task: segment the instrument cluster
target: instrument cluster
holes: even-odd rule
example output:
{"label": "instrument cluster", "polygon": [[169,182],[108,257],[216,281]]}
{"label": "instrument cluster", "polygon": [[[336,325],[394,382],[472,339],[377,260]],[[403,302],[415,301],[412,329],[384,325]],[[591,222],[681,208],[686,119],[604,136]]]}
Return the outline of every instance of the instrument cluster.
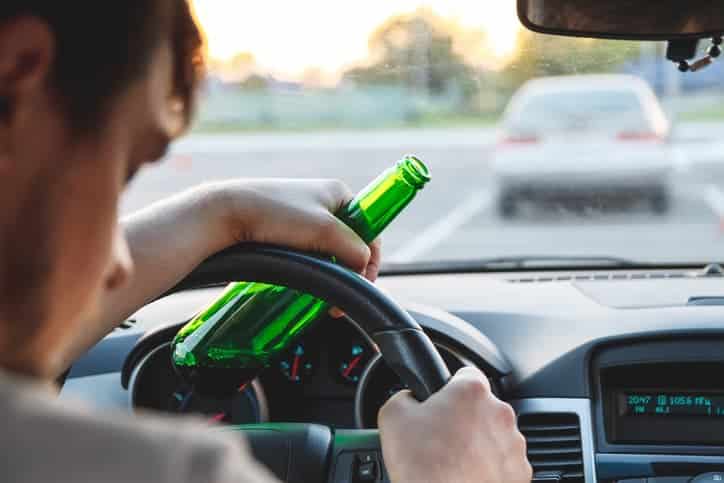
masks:
{"label": "instrument cluster", "polygon": [[207,418],[211,423],[234,424],[247,424],[271,421],[298,422],[315,422],[332,426],[351,428],[355,426],[354,405],[357,387],[367,366],[378,353],[377,346],[348,318],[335,319],[327,317],[300,337],[287,351],[260,374],[252,383],[241,385],[233,396],[220,398],[196,393],[175,371],[171,363],[170,342],[166,341],[149,351],[134,368],[129,386],[133,407],[180,414],[191,414]]}

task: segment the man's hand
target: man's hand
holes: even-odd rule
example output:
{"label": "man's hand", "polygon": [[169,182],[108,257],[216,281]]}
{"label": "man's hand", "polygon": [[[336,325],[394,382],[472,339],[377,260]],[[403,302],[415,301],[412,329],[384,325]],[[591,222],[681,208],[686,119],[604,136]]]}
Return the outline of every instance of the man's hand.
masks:
{"label": "man's hand", "polygon": [[443,389],[422,403],[417,402],[408,391],[402,391],[391,398],[379,412],[379,423],[384,460],[392,483],[527,483],[531,481],[532,471],[526,457],[526,442],[517,428],[515,414],[510,406],[495,397],[485,376],[478,369],[467,367],[460,370]]}
{"label": "man's hand", "polygon": [[238,180],[220,183],[210,186],[224,212],[223,217],[229,238],[227,245],[239,242],[257,242],[277,244],[306,251],[324,253],[336,256],[342,264],[356,271],[373,282],[377,277],[380,261],[380,245],[378,240],[368,246],[348,227],[333,215],[353,196],[344,183],[336,180],[322,179],[301,180],[287,179],[258,179],[254,180]]}

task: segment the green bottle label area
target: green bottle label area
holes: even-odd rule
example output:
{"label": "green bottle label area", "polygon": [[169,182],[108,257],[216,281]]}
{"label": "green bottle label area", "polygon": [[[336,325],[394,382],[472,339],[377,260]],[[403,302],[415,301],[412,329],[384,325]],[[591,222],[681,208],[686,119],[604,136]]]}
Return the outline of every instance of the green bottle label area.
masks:
{"label": "green bottle label area", "polygon": [[[265,368],[271,361],[272,356],[285,349],[296,336],[315,318],[329,309],[325,302],[310,295],[280,286],[253,282],[235,282],[228,285],[220,297],[181,329],[174,339],[173,361],[177,365],[190,367],[199,366],[226,368],[236,368],[240,367]],[[202,352],[198,347],[207,347]]]}
{"label": "green bottle label area", "polygon": [[[215,370],[213,377],[219,384],[238,385],[241,378],[252,379],[259,370],[269,366],[277,356],[290,346],[293,340],[329,310],[329,304],[310,295],[282,286],[253,282],[233,282],[227,286],[222,294],[181,329],[173,340],[172,357],[174,365],[183,376],[195,384],[202,378],[209,378],[209,370]],[[423,163],[415,157],[407,156],[391,168],[385,171],[336,214],[343,222],[349,226],[366,242],[374,240],[404,208],[430,179],[429,172]],[[226,370],[227,377],[219,377]]]}

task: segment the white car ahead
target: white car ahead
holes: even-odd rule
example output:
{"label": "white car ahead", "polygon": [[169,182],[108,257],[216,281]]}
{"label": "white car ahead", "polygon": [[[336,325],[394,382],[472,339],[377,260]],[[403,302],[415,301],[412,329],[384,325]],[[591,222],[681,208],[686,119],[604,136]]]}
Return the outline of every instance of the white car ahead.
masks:
{"label": "white car ahead", "polygon": [[586,206],[602,207],[612,200],[633,202],[644,199],[655,213],[665,213],[669,206],[669,178],[673,163],[668,139],[671,126],[653,91],[642,79],[626,75],[581,75],[543,78],[532,80],[523,85],[512,98],[504,114],[499,139],[493,152],[491,163],[492,173],[499,189],[498,210],[502,217],[509,218],[517,215],[521,202],[558,202],[574,209]]}

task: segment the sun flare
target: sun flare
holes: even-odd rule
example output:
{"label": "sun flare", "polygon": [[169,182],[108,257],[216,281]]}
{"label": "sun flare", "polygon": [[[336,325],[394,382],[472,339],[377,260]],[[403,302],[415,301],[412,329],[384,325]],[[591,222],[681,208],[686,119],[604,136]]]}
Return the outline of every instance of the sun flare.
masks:
{"label": "sun flare", "polygon": [[261,2],[218,0],[193,0],[195,10],[207,36],[209,52],[212,58],[226,61],[239,52],[251,52],[261,68],[277,75],[292,78],[301,76],[304,72],[314,69],[333,74],[367,56],[367,38],[377,26],[393,15],[412,12],[421,7],[428,8],[440,15],[458,22],[464,27],[483,30],[488,43],[486,53],[490,58],[487,63],[503,60],[513,52],[519,26],[515,13],[515,3],[511,0],[502,1],[482,0],[474,2],[467,0],[371,0],[354,3],[331,0],[309,0],[302,2],[287,0],[267,0]]}

